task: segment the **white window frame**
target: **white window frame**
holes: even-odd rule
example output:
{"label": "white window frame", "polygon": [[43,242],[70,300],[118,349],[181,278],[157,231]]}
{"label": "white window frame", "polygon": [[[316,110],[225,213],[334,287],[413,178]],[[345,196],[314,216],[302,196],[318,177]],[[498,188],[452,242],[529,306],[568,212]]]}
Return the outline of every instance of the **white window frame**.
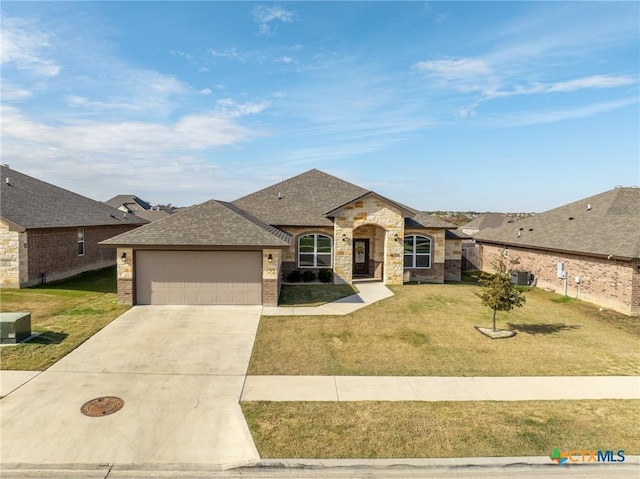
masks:
{"label": "white window frame", "polygon": [[[404,269],[431,269],[432,261],[432,257],[433,241],[430,237],[423,235],[415,234],[411,234],[413,235],[408,235],[403,238],[403,247],[405,240],[412,237],[412,250],[409,252],[405,251],[403,258],[403,265],[406,257],[411,257],[411,266],[404,266]],[[429,253],[416,253],[416,238],[428,240],[429,244]],[[428,266],[416,266],[417,262],[417,257],[428,257]]]}
{"label": "white window frame", "polygon": [[78,236],[77,245],[78,256],[84,256],[86,251],[85,233],[85,229],[84,227],[80,227],[77,231]]}
{"label": "white window frame", "polygon": [[[326,234],[316,233],[311,233],[300,235],[297,240],[297,264],[298,268],[327,268],[331,269],[333,264],[333,241],[332,237]],[[314,242],[313,247],[313,252],[301,252],[300,243],[301,239],[309,237],[313,237]],[[318,253],[318,237],[328,238],[331,249],[329,253]],[[301,265],[300,259],[301,255],[313,255],[313,266],[305,265]],[[318,254],[325,255],[330,254],[329,265],[318,265]]]}

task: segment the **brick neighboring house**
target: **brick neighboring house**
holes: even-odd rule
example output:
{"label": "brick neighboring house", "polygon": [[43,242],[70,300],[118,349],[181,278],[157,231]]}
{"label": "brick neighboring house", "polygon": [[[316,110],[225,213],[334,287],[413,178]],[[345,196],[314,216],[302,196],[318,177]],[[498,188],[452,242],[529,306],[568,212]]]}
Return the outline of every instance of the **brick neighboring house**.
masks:
{"label": "brick neighboring house", "polygon": [[334,283],[352,283],[355,277],[370,277],[391,285],[399,285],[407,281],[442,282],[450,278],[457,278],[461,257],[458,238],[450,238],[451,246],[446,249],[446,231],[454,226],[348,182],[314,169],[229,203],[212,200],[179,212],[138,229],[107,240],[101,244],[118,247],[118,287],[120,301],[130,304],[277,304],[281,281],[293,270],[309,270],[332,269]]}
{"label": "brick neighboring house", "polygon": [[500,255],[520,259],[518,270],[532,272],[536,286],[585,300],[630,315],[640,315],[640,188],[618,188],[574,202],[567,205],[496,228],[486,230],[477,234],[475,238],[480,248],[483,271],[491,271],[491,265]]}
{"label": "brick neighboring house", "polygon": [[20,288],[32,286],[41,282],[61,279],[89,270],[102,268],[115,263],[115,250],[98,247],[99,242],[142,225],[146,221],[124,213],[107,205],[31,177],[0,165],[1,180],[0,227],[0,285],[4,288]]}

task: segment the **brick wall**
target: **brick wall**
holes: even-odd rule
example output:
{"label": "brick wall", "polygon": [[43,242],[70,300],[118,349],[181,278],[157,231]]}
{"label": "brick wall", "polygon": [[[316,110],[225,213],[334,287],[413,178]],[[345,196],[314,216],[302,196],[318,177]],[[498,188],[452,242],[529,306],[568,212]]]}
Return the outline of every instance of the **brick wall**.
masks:
{"label": "brick wall", "polygon": [[85,227],[85,250],[84,255],[78,255],[78,228],[55,228],[27,230],[28,258],[28,269],[27,286],[39,283],[44,272],[48,281],[60,279],[85,271],[104,267],[115,264],[116,254],[115,248],[106,248],[98,246],[99,242],[130,230],[137,226],[129,225],[117,225],[111,226]]}
{"label": "brick wall", "polygon": [[[520,271],[530,271],[534,276],[537,286],[560,294],[564,293],[564,280],[557,278],[557,263],[562,262],[567,275],[567,295],[627,314],[640,315],[640,274],[637,270],[640,261],[627,261],[592,257],[584,255],[531,250],[510,246],[507,250],[507,258],[518,258],[520,262],[517,267]],[[483,244],[480,249],[482,271],[492,272],[491,264],[503,255],[504,247],[497,245]],[[574,281],[577,276],[580,282]]]}

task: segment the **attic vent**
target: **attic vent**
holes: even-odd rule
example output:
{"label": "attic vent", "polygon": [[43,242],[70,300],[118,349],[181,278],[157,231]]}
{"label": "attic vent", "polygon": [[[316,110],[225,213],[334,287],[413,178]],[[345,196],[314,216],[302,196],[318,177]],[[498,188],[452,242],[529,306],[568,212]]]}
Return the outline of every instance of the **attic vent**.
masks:
{"label": "attic vent", "polygon": [[591,210],[591,206],[590,202],[587,206],[587,211],[590,211]]}
{"label": "attic vent", "polygon": [[533,231],[533,228],[529,228],[528,232],[529,230],[530,232]]}
{"label": "attic vent", "polygon": [[6,184],[8,185],[12,184],[10,183],[10,179],[8,176],[5,180]]}
{"label": "attic vent", "polygon": [[517,235],[517,237],[520,237],[521,235],[521,230],[518,230]]}
{"label": "attic vent", "polygon": [[569,217],[568,219],[571,221],[572,220],[574,220],[574,217]]}
{"label": "attic vent", "polygon": [[282,200],[282,195],[279,191],[278,196],[279,201],[281,198]]}

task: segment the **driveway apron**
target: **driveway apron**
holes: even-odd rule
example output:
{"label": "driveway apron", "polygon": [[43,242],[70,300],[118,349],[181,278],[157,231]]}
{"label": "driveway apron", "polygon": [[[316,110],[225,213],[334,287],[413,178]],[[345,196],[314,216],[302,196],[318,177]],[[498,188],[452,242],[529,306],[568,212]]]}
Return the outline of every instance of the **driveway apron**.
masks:
{"label": "driveway apron", "polygon": [[[1,421],[0,435],[2,464],[180,464],[233,466],[255,463],[259,457],[239,405],[239,401],[262,308],[258,306],[145,306],[132,308],[50,368],[0,401]],[[124,400],[124,407],[114,414],[97,417],[84,416],[80,410],[85,401],[104,396],[115,396]]]}

